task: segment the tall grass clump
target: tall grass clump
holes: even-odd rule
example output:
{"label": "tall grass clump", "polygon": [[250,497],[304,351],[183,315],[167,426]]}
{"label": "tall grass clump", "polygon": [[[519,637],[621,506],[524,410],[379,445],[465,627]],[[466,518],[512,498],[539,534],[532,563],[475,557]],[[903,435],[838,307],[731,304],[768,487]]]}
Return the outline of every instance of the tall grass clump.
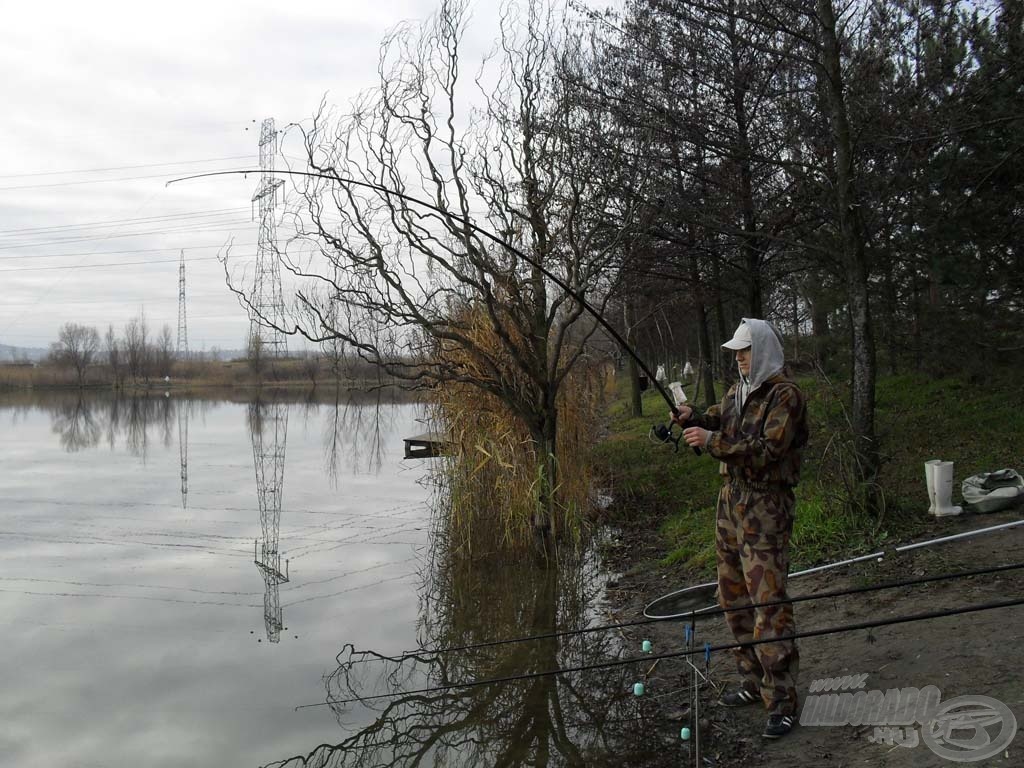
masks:
{"label": "tall grass clump", "polygon": [[[534,545],[533,521],[549,492],[555,503],[541,512],[550,513],[551,541],[577,541],[583,529],[591,495],[592,455],[596,426],[604,407],[610,376],[607,364],[581,358],[567,374],[556,397],[557,425],[554,460],[542,454],[526,423],[506,402],[476,385],[452,380],[434,388],[431,399],[432,417],[447,440],[448,448],[438,467],[447,492],[441,506],[442,526],[449,545],[470,558],[521,555]],[[524,399],[533,385],[512,361],[505,342],[497,337],[485,313],[469,311],[462,327],[478,347],[500,362],[506,388],[518,389]],[[487,381],[490,373],[460,346],[442,350],[446,363],[462,370],[465,378]],[[546,475],[554,467],[553,480]]]}

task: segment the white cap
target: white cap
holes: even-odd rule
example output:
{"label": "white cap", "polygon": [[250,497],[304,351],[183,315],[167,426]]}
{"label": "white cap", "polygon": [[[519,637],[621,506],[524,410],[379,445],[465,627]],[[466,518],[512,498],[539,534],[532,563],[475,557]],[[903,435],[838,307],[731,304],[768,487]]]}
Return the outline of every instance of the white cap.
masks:
{"label": "white cap", "polygon": [[752,344],[751,333],[749,327],[745,322],[741,322],[736,331],[732,339],[723,344],[721,347],[732,350],[737,350],[749,348]]}

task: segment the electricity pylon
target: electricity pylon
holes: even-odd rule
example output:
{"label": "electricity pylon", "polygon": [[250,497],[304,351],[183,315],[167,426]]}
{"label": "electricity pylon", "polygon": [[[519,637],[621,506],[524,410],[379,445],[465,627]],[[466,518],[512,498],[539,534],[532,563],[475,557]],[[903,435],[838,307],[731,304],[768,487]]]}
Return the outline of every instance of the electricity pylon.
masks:
{"label": "electricity pylon", "polygon": [[267,638],[272,643],[278,643],[284,620],[279,598],[279,585],[288,582],[287,561],[285,571],[281,569],[281,556],[279,550],[279,532],[283,486],[285,448],[287,436],[287,405],[280,403],[267,403],[256,401],[248,406],[262,535],[262,540],[254,543],[254,561],[265,583],[264,615]]}
{"label": "electricity pylon", "polygon": [[284,327],[284,309],[282,296],[280,266],[277,255],[275,207],[278,190],[284,182],[274,178],[274,162],[277,146],[277,134],[273,118],[266,118],[262,124],[259,144],[261,179],[251,201],[259,203],[259,217],[260,221],[255,276],[250,302],[251,306],[250,344],[259,343],[261,356],[281,357],[287,354],[286,337],[279,329]]}
{"label": "electricity pylon", "polygon": [[184,251],[181,249],[179,269],[179,294],[178,325],[176,355],[179,360],[187,359],[188,355],[185,280],[185,268]]}

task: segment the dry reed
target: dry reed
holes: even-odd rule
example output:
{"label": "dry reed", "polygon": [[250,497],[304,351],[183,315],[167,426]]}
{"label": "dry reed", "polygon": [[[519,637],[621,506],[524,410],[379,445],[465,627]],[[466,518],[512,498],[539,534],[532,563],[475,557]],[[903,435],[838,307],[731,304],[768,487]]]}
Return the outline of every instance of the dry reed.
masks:
{"label": "dry reed", "polygon": [[[449,546],[471,558],[523,554],[535,541],[531,521],[540,504],[547,479],[544,475],[545,457],[541,455],[527,425],[501,399],[472,384],[449,382],[434,389],[432,415],[449,442],[449,452],[439,466],[447,492],[443,506],[443,527]],[[607,365],[582,359],[565,378],[556,399],[557,421],[555,460],[557,478],[553,489],[554,513],[550,521],[552,538],[577,540],[583,530],[591,496],[591,454],[597,418],[610,386],[611,377]],[[530,386],[508,357],[483,312],[470,316],[470,332],[475,343],[502,362],[505,381],[524,388]],[[448,361],[455,361],[470,375],[485,379],[485,374],[464,349],[452,347],[442,350]]]}

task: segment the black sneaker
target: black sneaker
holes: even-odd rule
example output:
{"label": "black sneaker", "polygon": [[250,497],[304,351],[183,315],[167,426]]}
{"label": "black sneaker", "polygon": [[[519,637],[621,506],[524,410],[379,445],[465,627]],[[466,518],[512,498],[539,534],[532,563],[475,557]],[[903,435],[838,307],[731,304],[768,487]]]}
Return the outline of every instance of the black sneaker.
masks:
{"label": "black sneaker", "polygon": [[763,734],[763,738],[773,739],[777,739],[789,733],[793,728],[796,722],[795,718],[790,715],[785,715],[773,714],[769,716]]}
{"label": "black sneaker", "polygon": [[724,706],[731,707],[740,707],[750,705],[761,702],[761,697],[745,688],[740,688],[733,691],[727,692],[719,699],[719,703]]}

